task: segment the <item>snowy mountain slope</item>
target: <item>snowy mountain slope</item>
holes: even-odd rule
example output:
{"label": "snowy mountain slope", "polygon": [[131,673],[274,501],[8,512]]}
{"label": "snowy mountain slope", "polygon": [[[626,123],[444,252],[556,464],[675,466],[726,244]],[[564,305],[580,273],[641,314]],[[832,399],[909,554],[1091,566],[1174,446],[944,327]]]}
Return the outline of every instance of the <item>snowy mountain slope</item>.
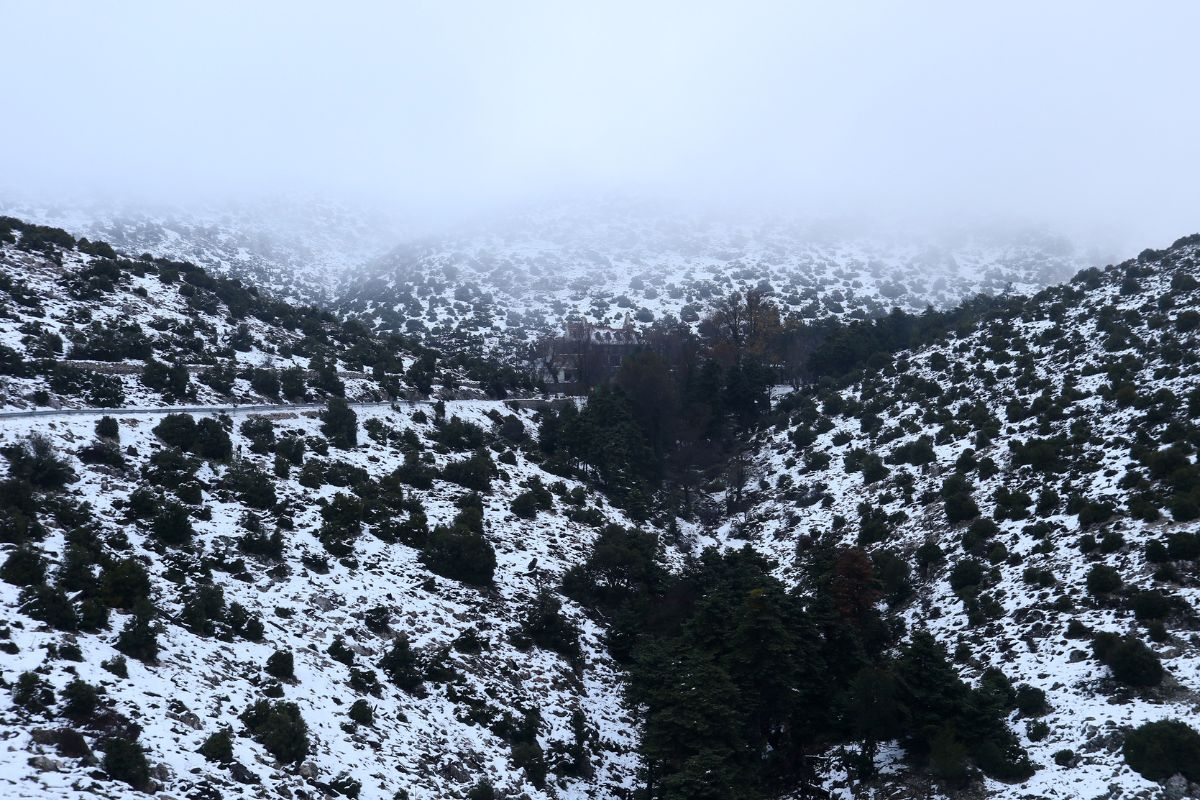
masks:
{"label": "snowy mountain slope", "polygon": [[[1045,692],[1050,710],[1040,720],[1013,714],[1013,722],[1039,771],[1016,786],[987,781],[987,797],[1143,797],[1155,787],[1126,766],[1120,749],[1124,731],[1145,721],[1193,718],[1200,698],[1200,600],[1195,541],[1200,518],[1200,478],[1194,450],[1200,442],[1200,348],[1200,237],[1191,237],[1115,267],[1081,272],[1072,282],[1008,304],[972,331],[915,351],[898,353],[880,372],[856,373],[844,382],[810,387],[782,399],[787,421],[756,441],[756,498],[715,534],[728,547],[747,542],[778,560],[783,577],[798,580],[800,561],[817,540],[861,546],[883,556],[885,584],[910,627],[926,627],[951,649],[966,644],[957,666],[975,680],[989,665]],[[1100,631],[1145,641],[1160,661],[1166,677],[1121,680],[1092,654]],[[911,567],[911,587],[899,577]]]}
{"label": "snowy mountain slope", "polygon": [[[0,225],[0,393],[5,408],[26,408],[37,405],[132,406],[320,399],[342,384],[351,399],[368,400],[401,393],[405,386],[402,373],[417,357],[402,342],[381,340],[314,309],[289,305],[235,279],[215,278],[190,263],[124,258],[105,244],[74,239],[59,229],[32,227],[12,219]],[[149,380],[145,376],[147,363],[158,365]],[[291,393],[279,382],[291,374]]]}
{"label": "snowy mountain slope", "polygon": [[771,220],[736,223],[642,212],[619,207],[573,208],[536,214],[443,237],[408,243],[345,282],[339,292],[341,309],[375,319],[380,329],[427,333],[440,340],[474,341],[481,349],[514,352],[540,336],[561,330],[563,318],[574,315],[602,325],[646,324],[669,316],[693,324],[708,314],[716,302],[731,292],[758,289],[773,295],[785,312],[807,319],[876,316],[895,306],[914,310],[949,306],[977,293],[1029,292],[1071,275],[1084,264],[1066,241],[1037,233],[1006,236],[978,233],[927,239],[894,235],[869,235]]}
{"label": "snowy mountain slope", "polygon": [[121,206],[100,203],[54,204],[12,201],[0,202],[0,213],[40,224],[66,229],[76,236],[109,242],[118,250],[135,255],[148,253],[156,257],[195,263],[215,275],[239,278],[277,297],[301,304],[328,305],[334,285],[349,271],[388,252],[403,236],[402,227],[387,215],[351,205],[293,200],[226,205],[163,207]]}
{"label": "snowy mountain slope", "polygon": [[[124,259],[58,232],[5,221],[0,316],[8,408],[111,405],[106,412],[0,418],[0,599],[11,621],[0,627],[0,676],[12,705],[0,703],[0,784],[14,796],[137,796],[134,787],[189,797],[630,797],[648,781],[645,738],[653,715],[626,702],[638,666],[609,653],[619,617],[574,602],[562,576],[589,561],[608,523],[659,533],[656,561],[678,574],[707,543],[732,553],[746,544],[771,558],[797,602],[817,607],[807,562],[824,544],[859,545],[872,555],[871,607],[901,620],[882,665],[922,627],[950,650],[955,672],[980,687],[1000,668],[1013,686],[1046,696],[1003,711],[1037,770],[1008,783],[947,781],[902,739],[877,743],[879,776],[863,778],[853,765],[859,745],[838,729],[816,735],[817,782],[832,796],[1150,797],[1157,787],[1125,764],[1126,731],[1145,721],[1194,718],[1200,684],[1197,593],[1200,415],[1200,240],[1195,237],[1029,296],[1007,295],[937,328],[938,315],[890,316],[871,325],[933,325],[917,350],[876,353],[848,344],[871,326],[849,326],[814,348],[847,346],[845,363],[825,355],[818,383],[778,395],[758,423],[730,435],[747,441],[751,478],[741,497],[722,494],[734,471],[718,463],[694,488],[713,506],[692,520],[670,519],[668,502],[637,494],[638,523],[614,505],[638,432],[634,419],[606,426],[588,413],[621,405],[594,395],[572,430],[524,402],[459,401],[342,406],[334,382],[351,401],[408,391],[421,340],[383,339],[363,325],[274,301],[181,263]],[[300,370],[301,399],[325,408],[287,406],[287,391],[263,394],[262,368]],[[197,424],[166,416],[174,407],[279,402],[271,411],[196,412]],[[150,362],[183,366],[188,390],[146,373]],[[136,406],[161,406],[159,413],[122,413]],[[206,383],[212,368],[232,384]]]}
{"label": "snowy mountain slope", "polygon": [[[188,507],[196,532],[190,544],[165,546],[144,523],[127,523],[139,466],[164,446],[151,431],[161,418],[120,418],[120,446],[130,454],[126,468],[89,466],[68,456],[79,479],[66,487],[69,502],[89,503],[90,535],[100,542],[102,570],[115,559],[133,558],[144,565],[151,582],[151,599],[164,613],[156,665],[126,658],[129,678],[116,677],[100,665],[121,654],[112,646],[130,613],[114,612],[109,626],[94,633],[58,631],[23,614],[17,586],[0,584],[6,614],[3,680],[11,686],[22,672],[33,671],[62,698],[66,684],[77,678],[100,688],[103,706],[140,725],[155,783],[174,796],[260,796],[263,791],[307,794],[346,776],[361,782],[363,798],[441,798],[460,795],[485,777],[510,797],[622,797],[634,784],[636,728],[620,701],[620,683],[594,624],[568,603],[564,613],[582,630],[578,667],[553,652],[512,642],[541,585],[551,585],[566,567],[581,560],[596,530],[565,518],[563,502],[532,520],[518,520],[507,508],[532,477],[551,485],[560,479],[541,472],[503,437],[495,449],[513,454],[484,500],[484,531],[496,554],[495,587],[481,589],[433,574],[418,559],[419,549],[395,541],[373,524],[352,540],[352,555],[329,557],[317,535],[322,525],[319,503],[358,489],[302,486],[296,472],[277,483],[276,516],[245,505],[221,485],[231,466],[208,462],[196,473],[204,494]],[[6,705],[0,715],[10,736],[0,752],[0,784],[11,797],[129,796],[129,787],[106,780],[84,761],[61,756],[47,738],[63,721]],[[250,738],[233,737],[234,767],[210,762],[197,751],[210,735],[230,724],[239,733],[238,716],[273,683],[262,667],[275,650],[293,653],[295,678],[282,680],[282,700],[298,703],[312,745],[300,765],[281,766]],[[201,635],[180,624],[188,615],[180,600],[212,580],[228,604],[239,603],[265,627],[260,642],[226,634]],[[63,453],[73,453],[94,438],[95,417],[5,422],[0,433],[5,447],[39,432]],[[406,691],[390,684],[375,667],[397,633],[438,668],[434,677]],[[360,447],[305,459],[354,465],[378,480],[396,467],[396,438],[362,436]],[[424,508],[430,529],[451,521],[466,490],[437,478],[428,489],[404,488],[406,503]],[[280,558],[249,555],[237,549],[247,514],[289,521]],[[360,413],[361,428],[432,435],[434,427],[422,412],[379,409]],[[45,556],[51,576],[63,568],[63,541],[79,542],[80,531],[60,530],[48,519],[49,534],[30,545]],[[451,402],[446,414],[493,430],[491,415],[513,413],[498,402]],[[278,438],[291,435],[323,440],[313,414],[272,414]],[[381,684],[376,693],[348,687],[353,672],[326,652],[337,635],[353,653],[354,667]],[[234,414],[231,433],[234,452],[270,471],[270,457],[252,454],[241,427],[252,415]],[[371,725],[351,723],[349,707],[359,695],[375,709]],[[533,751],[513,729],[527,712],[537,712]],[[104,722],[78,728],[98,756]],[[580,751],[589,765],[574,777],[566,765]],[[608,520],[627,523],[622,515],[589,496]],[[462,455],[429,452],[435,468]],[[552,774],[544,789],[536,776],[543,761]],[[327,572],[312,559],[318,553],[328,558]],[[522,753],[527,770],[514,765],[512,755]],[[529,412],[516,412],[528,429]]]}

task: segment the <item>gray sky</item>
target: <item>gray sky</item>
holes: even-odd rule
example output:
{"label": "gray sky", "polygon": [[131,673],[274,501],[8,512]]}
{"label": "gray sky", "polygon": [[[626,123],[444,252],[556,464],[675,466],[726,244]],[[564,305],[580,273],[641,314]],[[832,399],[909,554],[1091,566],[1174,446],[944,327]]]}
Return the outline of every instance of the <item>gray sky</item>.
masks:
{"label": "gray sky", "polygon": [[722,203],[753,202],[808,214],[858,213],[940,220],[1027,220],[1090,235],[1120,236],[1157,246],[1200,228],[1200,2],[726,2],[435,2],[421,3],[6,1],[0,11],[4,121],[0,126],[0,190],[54,196],[102,191],[117,197],[175,200],[202,195],[242,197],[281,192],[366,196],[400,208],[472,209],[557,193],[629,193]]}

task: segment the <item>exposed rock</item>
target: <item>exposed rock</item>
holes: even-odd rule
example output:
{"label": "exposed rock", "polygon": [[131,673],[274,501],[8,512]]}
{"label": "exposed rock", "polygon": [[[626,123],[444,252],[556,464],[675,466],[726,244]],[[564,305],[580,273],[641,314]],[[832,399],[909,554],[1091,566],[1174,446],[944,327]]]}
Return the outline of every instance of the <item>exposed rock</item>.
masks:
{"label": "exposed rock", "polygon": [[43,772],[58,772],[61,768],[61,763],[54,759],[44,756],[35,756],[30,758],[28,763],[37,770]]}
{"label": "exposed rock", "polygon": [[1188,781],[1182,774],[1176,774],[1167,779],[1164,785],[1162,796],[1165,800],[1181,800],[1188,795]]}

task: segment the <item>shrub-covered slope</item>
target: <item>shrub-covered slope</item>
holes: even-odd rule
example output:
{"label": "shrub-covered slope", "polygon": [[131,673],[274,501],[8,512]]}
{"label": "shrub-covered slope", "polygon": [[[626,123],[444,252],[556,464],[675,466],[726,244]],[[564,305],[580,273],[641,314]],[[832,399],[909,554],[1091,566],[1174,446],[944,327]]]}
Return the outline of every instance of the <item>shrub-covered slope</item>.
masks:
{"label": "shrub-covered slope", "polygon": [[299,304],[327,305],[337,282],[350,270],[386,253],[402,238],[399,225],[388,216],[349,204],[292,200],[261,201],[219,206],[158,207],[96,203],[39,203],[0,198],[0,214],[67,230],[75,236],[108,242],[120,251],[194,263],[216,276],[236,278],[278,297]]}
{"label": "shrub-covered slope", "polygon": [[120,256],[109,244],[76,238],[61,230],[0,217],[0,401],[9,408],[64,405],[90,407],[319,401],[330,394],[364,401],[397,396],[414,387],[428,392],[434,379],[455,387],[468,374],[438,362],[437,354],[409,341],[375,335],[362,325],[310,307],[294,307],[234,278],[215,277],[192,263]]}
{"label": "shrub-covered slope", "polygon": [[600,325],[643,327],[670,317],[694,326],[730,293],[758,290],[773,296],[785,313],[805,320],[870,317],[896,306],[919,311],[929,305],[945,308],[980,292],[1031,291],[1069,276],[1084,263],[1066,242],[1047,236],[962,235],[937,241],[860,235],[769,221],[738,224],[658,214],[650,210],[617,207],[571,207],[552,213],[530,214],[487,227],[405,244],[361,273],[349,277],[339,292],[341,308],[374,320],[380,330],[427,334],[435,340],[470,341],[485,351],[514,352],[542,335],[560,333],[565,317],[579,317]]}
{"label": "shrub-covered slope", "polygon": [[[762,313],[778,294],[723,305],[696,336],[685,327],[661,333],[580,404],[482,401],[357,405],[349,401],[455,384],[483,362],[440,357],[417,341],[381,338],[365,325],[292,308],[184,263],[126,258],[56,230],[3,220],[3,377],[9,408],[44,407],[42,416],[0,418],[0,680],[12,702],[0,704],[0,793],[28,796],[128,796],[151,789],[182,797],[643,797],[653,800],[761,800],[790,796],[1113,797],[1189,791],[1200,739],[1188,725],[1200,697],[1196,572],[1200,554],[1200,365],[1200,238],[1024,296],[977,299],[948,312],[796,327],[788,377],[819,376],[798,390],[767,392],[785,366]],[[233,406],[279,400],[269,413]],[[52,405],[115,407],[73,414]],[[512,378],[490,366],[499,391]]]}
{"label": "shrub-covered slope", "polygon": [[[568,566],[582,562],[600,523],[628,521],[579,484],[544,473],[527,458],[530,414],[486,401],[450,403],[444,420],[432,408],[347,412],[334,401],[331,412],[213,415],[74,416],[6,422],[0,433],[8,467],[2,492],[2,675],[15,700],[0,704],[0,725],[10,733],[0,755],[0,794],[15,797],[123,796],[157,787],[176,797],[254,797],[281,792],[313,797],[325,792],[376,797],[446,798],[490,782],[501,796],[558,797],[618,796],[634,784],[636,732],[598,628],[571,603],[548,593]],[[533,504],[513,502],[533,492]]]}
{"label": "shrub-covered slope", "polygon": [[912,352],[899,352],[881,369],[802,389],[781,401],[779,424],[758,439],[757,488],[742,514],[724,524],[717,538],[733,546],[743,541],[778,560],[780,574],[801,582],[805,555],[824,542],[863,548],[872,555],[881,595],[912,627],[927,628],[951,650],[963,675],[977,680],[989,666],[1046,693],[1046,712],[1011,716],[1039,772],[1016,785],[989,784],[988,796],[1104,797],[1110,786],[1139,791],[1148,785],[1127,767],[1121,751],[1124,728],[1149,720],[1194,718],[1200,680],[1198,560],[1200,552],[1200,473],[1195,454],[1200,440],[1200,238],[1191,237],[1112,268],[1083,270],[1069,283],[1003,304],[976,327]]}

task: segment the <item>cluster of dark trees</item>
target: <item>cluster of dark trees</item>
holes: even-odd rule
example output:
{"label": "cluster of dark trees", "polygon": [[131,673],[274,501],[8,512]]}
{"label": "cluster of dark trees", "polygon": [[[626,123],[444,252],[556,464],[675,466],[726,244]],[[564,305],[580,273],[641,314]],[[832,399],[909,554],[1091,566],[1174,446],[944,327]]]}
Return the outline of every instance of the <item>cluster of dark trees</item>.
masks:
{"label": "cluster of dark trees", "polygon": [[769,394],[771,386],[788,380],[812,388],[791,401],[818,391],[830,393],[868,373],[894,372],[894,353],[933,341],[951,331],[966,331],[983,321],[1011,311],[1023,301],[1018,299],[977,297],[951,310],[914,315],[898,310],[875,320],[781,320],[779,308],[760,292],[732,293],[700,325],[698,334],[675,322],[658,323],[647,331],[642,349],[627,357],[609,381],[600,372],[585,407],[544,416],[540,443],[553,464],[579,467],[618,502],[645,516],[654,505],[685,517],[692,515],[697,490],[706,484],[726,489],[731,511],[742,502],[746,434],[773,420]]}
{"label": "cluster of dark trees", "polygon": [[[858,549],[815,548],[806,559],[806,591],[789,590],[771,575],[771,563],[749,549],[729,552],[706,551],[677,574],[666,573],[656,562],[658,543],[655,535],[613,526],[604,529],[586,563],[571,569],[564,578],[562,591],[610,623],[610,650],[630,672],[629,699],[645,712],[641,749],[646,761],[646,796],[674,800],[701,798],[762,798],[814,786],[825,766],[817,757],[839,744],[857,745],[848,765],[859,779],[873,778],[878,744],[898,738],[916,763],[946,785],[963,785],[979,772],[1004,780],[1024,780],[1034,769],[1003,719],[1020,705],[1022,694],[999,670],[987,670],[976,689],[964,684],[940,643],[922,629],[906,633],[898,617],[878,611],[889,569]],[[1044,704],[1026,699],[1037,690],[1024,690],[1024,708],[1031,714],[1044,713]]]}
{"label": "cluster of dark trees", "polygon": [[732,296],[705,324],[704,335],[693,335],[685,325],[658,325],[647,334],[644,346],[626,358],[612,377],[592,387],[582,408],[570,406],[543,415],[538,439],[550,470],[575,471],[591,479],[613,499],[640,519],[659,509],[690,518],[700,485],[713,481],[738,483],[739,477],[724,474],[746,449],[746,432],[758,426],[770,411],[770,388],[779,378],[769,345],[778,327],[778,310],[757,294]]}

